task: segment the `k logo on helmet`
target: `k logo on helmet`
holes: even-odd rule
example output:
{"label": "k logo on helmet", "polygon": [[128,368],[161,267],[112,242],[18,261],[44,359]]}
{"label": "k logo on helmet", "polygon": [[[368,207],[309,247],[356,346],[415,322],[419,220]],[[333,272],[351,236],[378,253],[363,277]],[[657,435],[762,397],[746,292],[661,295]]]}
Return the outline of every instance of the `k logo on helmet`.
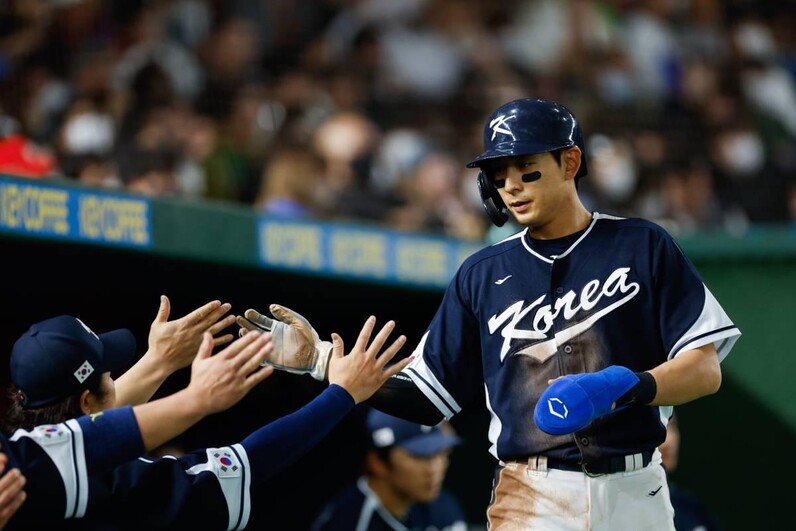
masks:
{"label": "k logo on helmet", "polygon": [[491,121],[489,126],[491,127],[493,132],[492,137],[493,141],[498,133],[511,136],[512,140],[516,140],[515,136],[509,128],[506,122],[511,119],[515,119],[517,117],[514,115],[506,116],[502,115],[495,118]]}

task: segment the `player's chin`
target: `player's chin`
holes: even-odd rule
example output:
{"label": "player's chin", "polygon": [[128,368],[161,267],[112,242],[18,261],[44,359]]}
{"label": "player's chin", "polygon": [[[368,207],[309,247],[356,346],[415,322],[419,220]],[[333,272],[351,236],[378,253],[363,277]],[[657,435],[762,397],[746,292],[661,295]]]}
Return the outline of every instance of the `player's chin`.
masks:
{"label": "player's chin", "polygon": [[529,211],[517,212],[512,210],[512,213],[517,223],[524,226],[534,226],[538,216],[536,216],[534,212]]}
{"label": "player's chin", "polygon": [[428,485],[421,489],[417,496],[417,502],[428,503],[434,500],[439,496],[441,489],[442,484],[436,484],[434,485]]}

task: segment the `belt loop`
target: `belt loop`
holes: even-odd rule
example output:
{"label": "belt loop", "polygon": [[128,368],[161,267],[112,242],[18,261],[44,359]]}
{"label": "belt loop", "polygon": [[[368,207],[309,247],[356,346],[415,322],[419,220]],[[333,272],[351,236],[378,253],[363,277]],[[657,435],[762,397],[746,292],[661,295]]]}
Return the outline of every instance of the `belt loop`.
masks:
{"label": "belt loop", "polygon": [[639,470],[644,467],[643,453],[635,453],[637,454],[625,455],[625,471],[627,472]]}
{"label": "belt loop", "polygon": [[527,471],[528,475],[535,475],[548,476],[547,456],[537,455],[535,456],[530,456],[528,459],[528,464]]}

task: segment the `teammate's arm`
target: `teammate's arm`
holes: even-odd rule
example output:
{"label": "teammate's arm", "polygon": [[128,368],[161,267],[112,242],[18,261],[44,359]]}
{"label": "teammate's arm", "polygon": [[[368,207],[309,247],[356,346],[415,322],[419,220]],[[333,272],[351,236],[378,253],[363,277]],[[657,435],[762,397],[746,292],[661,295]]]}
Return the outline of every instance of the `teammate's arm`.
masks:
{"label": "teammate's arm", "polygon": [[679,405],[716,392],[720,387],[722,378],[719,358],[714,343],[686,351],[648,371],[655,379],[657,391],[650,405]]}
{"label": "teammate's arm", "polygon": [[411,379],[405,376],[398,374],[386,381],[367,402],[368,405],[391,415],[413,422],[429,426],[435,425],[442,421],[444,417],[440,411],[422,392]]}
{"label": "teammate's arm", "polygon": [[241,444],[246,451],[252,472],[252,485],[269,477],[298,459],[319,442],[355,405],[367,399],[387,380],[405,367],[409,360],[403,360],[387,368],[388,363],[406,342],[406,336],[400,336],[381,352],[383,346],[396,325],[392,320],[385,324],[371,343],[370,338],[375,325],[375,318],[371,317],[365,323],[351,352],[345,356],[342,338],[333,333],[333,347],[329,360],[328,375],[330,386],[312,402],[298,411],[262,427],[243,440]]}
{"label": "teammate's arm", "polygon": [[133,408],[145,447],[150,450],[178,435],[206,416],[229,408],[245,396],[251,389],[264,380],[273,372],[272,368],[260,365],[272,352],[271,334],[249,333],[212,357],[213,339],[209,332],[204,334],[204,339],[192,365],[191,381],[186,388],[172,395]]}
{"label": "teammate's arm", "polygon": [[148,340],[148,350],[135,365],[115,380],[116,398],[116,406],[143,404],[151,398],[166,378],[178,370],[191,364],[202,340],[204,331],[214,336],[214,346],[225,345],[235,338],[232,334],[218,335],[221,331],[235,323],[235,316],[227,314],[231,308],[230,304],[212,301],[194,310],[181,318],[169,322],[169,315],[171,310],[169,298],[162,294],[159,310],[151,325]]}
{"label": "teammate's arm", "polygon": [[[243,316],[238,316],[237,321],[242,335],[251,330],[268,330],[274,334],[274,352],[269,358],[268,363],[280,370],[297,373],[309,373],[319,380],[325,379],[329,357],[330,345],[320,339],[318,334],[308,320],[293,310],[273,303],[269,308],[274,319],[253,309],[248,309]],[[386,381],[367,402],[368,405],[400,418],[427,425],[434,425],[441,421],[444,417],[437,407],[420,391],[410,378],[397,374]]]}

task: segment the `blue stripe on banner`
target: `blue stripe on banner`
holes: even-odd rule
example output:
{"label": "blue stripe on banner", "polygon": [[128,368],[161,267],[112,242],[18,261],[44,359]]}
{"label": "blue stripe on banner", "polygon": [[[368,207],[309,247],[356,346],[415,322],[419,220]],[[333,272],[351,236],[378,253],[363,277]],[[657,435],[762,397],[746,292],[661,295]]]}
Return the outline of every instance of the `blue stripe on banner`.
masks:
{"label": "blue stripe on banner", "polygon": [[150,248],[152,244],[152,224],[150,202],[146,199],[108,193],[86,191],[36,182],[26,182],[0,177],[0,231],[23,234],[30,236],[52,238],[105,245],[139,248]]}
{"label": "blue stripe on banner", "polygon": [[482,247],[480,243],[470,243],[448,238],[410,234],[386,229],[370,228],[344,223],[323,223],[263,216],[258,219],[258,255],[260,263],[267,267],[319,275],[432,288],[446,287],[458,267],[464,259]]}

